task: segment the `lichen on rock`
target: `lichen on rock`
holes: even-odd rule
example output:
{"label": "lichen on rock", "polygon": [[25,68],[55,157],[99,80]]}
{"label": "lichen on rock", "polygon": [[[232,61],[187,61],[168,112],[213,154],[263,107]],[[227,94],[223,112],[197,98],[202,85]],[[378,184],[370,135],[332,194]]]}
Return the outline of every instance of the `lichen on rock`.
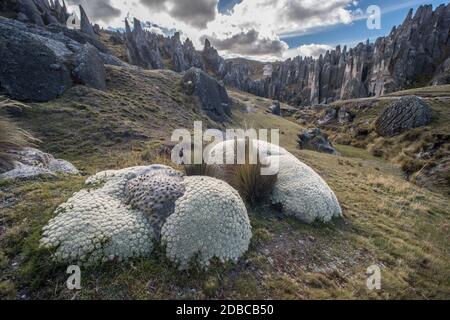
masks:
{"label": "lichen on rock", "polygon": [[179,264],[180,269],[187,269],[190,263],[195,257],[201,266],[206,267],[210,264],[211,259],[215,257],[224,262],[229,260],[236,261],[248,248],[252,234],[250,224],[245,205],[236,190],[223,181],[208,177],[198,177],[186,177],[184,181],[185,187],[185,194],[176,201],[175,211],[167,220],[162,229],[162,240],[166,245],[167,256],[173,261]]}

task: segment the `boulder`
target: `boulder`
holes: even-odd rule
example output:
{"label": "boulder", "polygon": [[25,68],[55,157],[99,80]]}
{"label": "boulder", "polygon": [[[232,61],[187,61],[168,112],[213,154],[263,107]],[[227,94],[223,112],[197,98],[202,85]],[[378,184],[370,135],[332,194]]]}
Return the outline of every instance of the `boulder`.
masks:
{"label": "boulder", "polygon": [[352,122],[354,118],[354,115],[345,107],[340,107],[337,115],[337,119],[340,124],[344,124]]}
{"label": "boulder", "polygon": [[310,130],[302,132],[298,135],[299,139],[298,141],[300,149],[304,149],[311,150],[324,153],[333,154],[339,154],[333,147],[331,143],[328,139],[328,135],[322,132],[319,128],[315,128]]}
{"label": "boulder", "polygon": [[61,95],[75,83],[79,83],[99,89],[106,89],[104,64],[111,64],[126,67],[130,66],[109,54],[107,49],[92,37],[79,31],[68,29],[61,25],[54,24],[46,27],[42,27],[0,17],[0,90],[17,100],[26,101],[49,101]]}
{"label": "boulder", "polygon": [[281,110],[281,106],[279,101],[274,101],[272,106],[269,107],[268,110],[271,113],[275,115],[280,116],[282,115]]}
{"label": "boulder", "polygon": [[74,70],[73,69],[73,74],[79,82],[85,85],[95,88],[99,90],[106,90],[106,74],[103,62],[97,50],[91,44],[86,44],[76,53],[75,58],[75,62],[76,66]]}
{"label": "boulder", "polygon": [[197,68],[192,68],[186,72],[183,78],[183,85],[187,93],[198,97],[200,101],[202,109],[209,117],[215,121],[222,122],[226,120],[226,117],[231,115],[230,101],[228,94],[224,85],[201,70]]}
{"label": "boulder", "polygon": [[51,155],[34,148],[24,148],[22,151],[14,152],[16,160],[13,167],[15,168],[0,175],[0,179],[30,179],[39,176],[53,176],[56,174],[79,174],[78,170],[70,163],[64,160],[56,159]]}
{"label": "boulder", "polygon": [[327,125],[336,120],[338,113],[337,109],[333,107],[327,107],[327,108],[325,111],[324,115],[320,120],[319,118],[318,123],[321,127],[323,125]]}
{"label": "boulder", "polygon": [[10,96],[15,99],[20,100],[47,101],[55,98],[60,95],[72,85],[71,74],[69,69],[65,63],[65,56],[72,54],[63,44],[32,34],[2,23],[3,19],[0,22],[0,86]]}
{"label": "boulder", "polygon": [[414,128],[429,125],[432,119],[432,112],[428,105],[423,100],[416,96],[406,96],[393,103],[387,108],[384,111],[380,117],[376,121],[375,125],[377,133],[383,136],[394,136]]}

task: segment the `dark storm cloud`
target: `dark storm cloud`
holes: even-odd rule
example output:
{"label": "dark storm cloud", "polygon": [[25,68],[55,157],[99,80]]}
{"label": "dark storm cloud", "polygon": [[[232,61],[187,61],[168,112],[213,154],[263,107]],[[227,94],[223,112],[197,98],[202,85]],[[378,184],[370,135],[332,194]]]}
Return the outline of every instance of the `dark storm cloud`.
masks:
{"label": "dark storm cloud", "polygon": [[260,37],[260,33],[253,29],[247,32],[242,32],[225,39],[218,39],[214,37],[202,37],[203,39],[208,38],[213,46],[220,50],[224,50],[234,54],[249,55],[255,56],[256,55],[276,55],[280,56],[287,48],[287,44],[282,41]]}
{"label": "dark storm cloud", "polygon": [[306,5],[302,2],[297,0],[288,1],[286,6],[287,18],[292,21],[296,21],[307,20],[314,18],[323,19],[327,19],[332,11],[340,9],[344,7],[352,1],[348,0],[334,0],[321,2],[321,4],[317,6]]}
{"label": "dark storm cloud", "polygon": [[82,5],[91,21],[101,20],[105,22],[108,22],[117,17],[120,16],[121,12],[120,10],[116,8],[111,4],[111,0],[67,0],[67,4],[72,5]]}
{"label": "dark storm cloud", "polygon": [[150,9],[157,10],[164,10],[171,16],[185,23],[201,29],[206,28],[208,22],[212,21],[216,18],[217,10],[218,0],[147,0],[141,0],[139,1]]}
{"label": "dark storm cloud", "polygon": [[164,9],[166,4],[169,1],[165,0],[140,0],[140,2],[149,8],[155,10],[160,10]]}

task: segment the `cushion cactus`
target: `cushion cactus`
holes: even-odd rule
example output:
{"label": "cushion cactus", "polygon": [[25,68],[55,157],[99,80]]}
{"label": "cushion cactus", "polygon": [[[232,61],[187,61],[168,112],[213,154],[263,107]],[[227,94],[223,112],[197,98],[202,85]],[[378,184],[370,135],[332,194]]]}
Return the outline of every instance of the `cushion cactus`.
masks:
{"label": "cushion cactus", "polygon": [[134,257],[145,257],[150,255],[155,241],[159,240],[161,232],[168,257],[179,264],[181,269],[187,268],[191,259],[199,255],[201,266],[207,266],[214,256],[224,261],[229,260],[236,261],[248,248],[251,236],[251,229],[245,206],[238,194],[233,188],[224,182],[215,179],[203,177],[185,177],[179,172],[167,166],[154,165],[146,167],[136,167],[113,171],[104,171],[87,179],[88,189],[80,191],[56,210],[57,216],[50,221],[43,231],[41,242],[42,247],[54,250],[54,259],[60,262],[68,262],[91,263],[112,260],[124,260]]}
{"label": "cushion cactus", "polygon": [[[312,169],[283,148],[263,141],[254,141],[254,145],[260,153],[260,157],[261,163],[268,166],[277,163],[279,169],[277,181],[272,193],[272,203],[281,205],[284,213],[288,215],[293,216],[306,223],[311,223],[315,221],[328,222],[333,218],[342,216],[342,211],[336,196],[324,180]],[[223,149],[224,159],[224,163],[227,158],[234,158],[226,153],[235,150],[236,141],[228,140],[217,145],[212,149],[210,154],[212,158],[217,159],[218,155]],[[219,169],[224,167],[218,166]]]}
{"label": "cushion cactus", "polygon": [[190,262],[196,255],[201,266],[208,266],[212,258],[216,257],[223,261],[231,260],[236,261],[248,248],[251,237],[251,229],[245,205],[237,192],[225,182],[209,177],[186,177],[184,181],[186,190],[183,196],[176,201],[175,211],[167,220],[162,229],[162,241],[166,244],[168,257],[179,264],[180,269],[186,269]]}

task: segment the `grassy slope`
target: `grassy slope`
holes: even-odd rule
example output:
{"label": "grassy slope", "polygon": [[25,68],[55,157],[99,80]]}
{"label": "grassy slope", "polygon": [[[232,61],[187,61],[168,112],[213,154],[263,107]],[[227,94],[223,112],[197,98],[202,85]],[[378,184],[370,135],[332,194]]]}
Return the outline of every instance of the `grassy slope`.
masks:
{"label": "grassy slope", "polygon": [[[265,206],[251,210],[250,215],[254,235],[250,251],[235,265],[215,266],[207,272],[195,271],[179,273],[158,248],[152,258],[82,269],[82,290],[76,293],[65,289],[65,267],[51,264],[47,252],[37,249],[41,229],[52,216],[56,207],[82,188],[85,177],[62,177],[25,182],[0,182],[0,296],[12,298],[114,299],[205,298],[345,298],[449,298],[449,199],[441,194],[428,191],[403,180],[401,172],[396,166],[371,156],[364,150],[347,146],[343,157],[296,150],[296,134],[302,128],[299,124],[264,113],[271,101],[234,91],[230,93],[235,102],[234,115],[228,127],[280,128],[281,143],[321,174],[335,191],[343,207],[345,218],[326,225],[309,226],[283,217],[271,207]],[[101,92],[81,87],[74,88],[59,99],[48,103],[35,105],[19,119],[23,127],[34,131],[44,142],[43,148],[72,161],[82,169],[85,176],[100,170],[161,161],[156,151],[162,143],[166,143],[174,127],[193,128],[192,119],[204,119],[192,99],[182,94],[178,85],[179,76],[171,72],[145,71],[132,74],[119,68],[109,68],[108,92]],[[371,292],[366,289],[366,268],[375,263],[382,267],[382,291]],[[221,127],[213,122],[210,127]]]}
{"label": "grassy slope", "polygon": [[[357,147],[357,153],[360,153],[360,148],[368,150],[372,158],[378,157],[399,165],[407,175],[409,180],[427,188],[450,195],[450,136],[448,128],[450,121],[449,111],[450,105],[450,85],[428,87],[397,92],[381,98],[368,98],[334,102],[331,106],[348,108],[355,116],[354,122],[342,125],[334,122],[320,127],[328,132],[332,141],[337,145],[337,149],[345,155],[351,155],[356,150],[351,147]],[[428,126],[414,129],[393,137],[380,137],[375,131],[374,123],[388,105],[400,97],[406,95],[416,95],[422,97],[431,107],[433,114],[432,123]],[[314,126],[313,122],[324,117],[324,107],[295,114],[289,118],[296,122],[308,123],[309,126]],[[429,153],[430,156],[418,157]]]}

